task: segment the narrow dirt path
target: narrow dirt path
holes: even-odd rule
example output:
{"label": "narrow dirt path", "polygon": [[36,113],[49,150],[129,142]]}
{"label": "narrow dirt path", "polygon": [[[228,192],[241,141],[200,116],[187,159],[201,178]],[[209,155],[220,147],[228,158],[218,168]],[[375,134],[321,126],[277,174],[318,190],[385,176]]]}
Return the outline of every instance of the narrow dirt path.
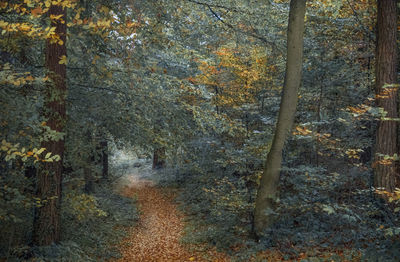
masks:
{"label": "narrow dirt path", "polygon": [[212,259],[206,260],[202,258],[202,254],[190,253],[179,241],[183,234],[184,222],[184,217],[182,213],[177,210],[177,207],[173,200],[173,194],[164,192],[158,188],[149,180],[134,176],[130,176],[128,184],[123,187],[121,191],[125,196],[136,197],[140,213],[139,223],[128,232],[128,236],[123,242],[120,250],[123,257],[115,261],[122,262],[154,262],[173,262],[196,261],[216,261],[220,262],[229,261],[224,255],[211,251],[207,252],[208,257],[212,257]]}

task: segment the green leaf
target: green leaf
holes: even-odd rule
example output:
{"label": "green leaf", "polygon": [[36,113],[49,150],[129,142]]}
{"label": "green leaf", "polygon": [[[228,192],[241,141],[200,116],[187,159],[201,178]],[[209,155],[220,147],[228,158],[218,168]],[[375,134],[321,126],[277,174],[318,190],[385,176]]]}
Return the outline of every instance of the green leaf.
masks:
{"label": "green leaf", "polygon": [[334,208],[331,208],[333,207],[327,205],[323,205],[323,206],[322,210],[328,213],[329,214],[334,214],[335,212]]}
{"label": "green leaf", "polygon": [[45,148],[40,148],[36,153],[36,155],[39,155],[47,149]]}

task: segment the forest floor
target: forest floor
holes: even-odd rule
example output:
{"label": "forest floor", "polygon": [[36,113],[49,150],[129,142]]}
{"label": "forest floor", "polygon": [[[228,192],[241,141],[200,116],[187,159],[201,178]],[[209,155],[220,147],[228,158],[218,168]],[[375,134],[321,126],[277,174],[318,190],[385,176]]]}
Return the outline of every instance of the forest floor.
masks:
{"label": "forest floor", "polygon": [[196,261],[207,261],[222,262],[231,260],[225,255],[212,250],[207,250],[202,252],[194,251],[189,251],[190,247],[182,244],[180,240],[183,235],[185,224],[185,218],[183,213],[179,211],[177,205],[174,201],[175,195],[172,189],[158,187],[151,178],[152,172],[148,169],[135,169],[135,171],[124,176],[119,186],[119,190],[124,196],[136,198],[140,214],[138,224],[134,227],[128,229],[127,237],[121,242],[120,250],[122,257],[116,260],[118,262],[173,262]]}

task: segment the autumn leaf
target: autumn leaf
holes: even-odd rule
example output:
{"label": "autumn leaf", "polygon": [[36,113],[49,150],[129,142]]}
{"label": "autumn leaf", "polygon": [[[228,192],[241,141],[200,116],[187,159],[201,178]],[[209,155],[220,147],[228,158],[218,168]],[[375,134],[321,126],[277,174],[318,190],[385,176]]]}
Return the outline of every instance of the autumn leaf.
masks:
{"label": "autumn leaf", "polygon": [[35,78],[31,76],[27,76],[25,79],[28,81],[34,81],[35,79]]}
{"label": "autumn leaf", "polygon": [[43,12],[43,11],[41,7],[37,7],[37,8],[31,10],[31,14],[36,17],[41,15]]}
{"label": "autumn leaf", "polygon": [[101,56],[95,55],[92,61],[92,64],[96,64],[96,62],[100,57]]}
{"label": "autumn leaf", "polygon": [[100,9],[101,12],[102,10],[102,12],[107,14],[108,12],[109,14],[110,9],[108,7],[104,6],[103,5]]}
{"label": "autumn leaf", "polygon": [[65,64],[66,66],[67,62],[67,57],[64,55],[60,57],[59,65],[60,64]]}

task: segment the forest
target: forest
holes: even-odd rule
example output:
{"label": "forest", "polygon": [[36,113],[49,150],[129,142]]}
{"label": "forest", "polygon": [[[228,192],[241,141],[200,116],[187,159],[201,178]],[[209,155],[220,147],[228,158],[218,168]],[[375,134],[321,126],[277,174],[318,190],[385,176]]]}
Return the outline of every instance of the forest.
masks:
{"label": "forest", "polygon": [[234,261],[400,261],[400,197],[398,60],[399,2],[394,0],[9,0],[0,0],[0,261],[136,261],[141,262]]}

